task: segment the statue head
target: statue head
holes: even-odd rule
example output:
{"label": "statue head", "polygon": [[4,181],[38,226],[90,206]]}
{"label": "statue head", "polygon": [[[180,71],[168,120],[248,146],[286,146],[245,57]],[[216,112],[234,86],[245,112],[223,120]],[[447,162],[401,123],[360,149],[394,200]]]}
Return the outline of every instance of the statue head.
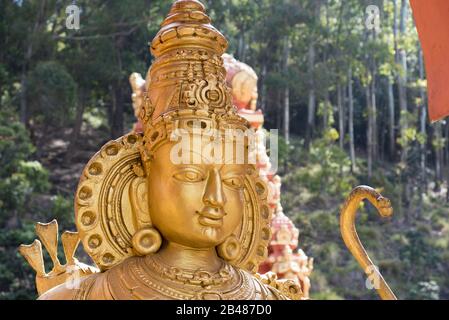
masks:
{"label": "statue head", "polygon": [[[148,179],[148,203],[152,223],[165,240],[193,248],[201,248],[219,245],[232,235],[241,222],[244,209],[243,192],[243,181],[248,165],[248,161],[236,161],[236,154],[225,156],[229,144],[222,143],[234,132],[246,133],[249,129],[248,123],[237,115],[232,103],[231,96],[225,82],[226,73],[221,57],[227,46],[227,42],[223,35],[212,26],[202,4],[197,1],[177,1],[173,6],[161,29],[151,44],[151,52],[155,56],[155,60],[149,72],[147,89],[141,119],[144,125],[144,143],[142,152]],[[228,140],[233,150],[237,143]],[[248,149],[248,143],[242,142],[241,147]]]}
{"label": "statue head", "polygon": [[171,10],[151,44],[151,52],[155,58],[146,78],[139,116],[143,134],[133,133],[108,144],[90,161],[78,188],[76,203],[76,221],[84,246],[101,269],[108,269],[129,256],[155,254],[165,241],[193,249],[216,248],[219,256],[237,266],[256,272],[259,263],[266,258],[268,242],[271,236],[269,226],[271,211],[267,203],[267,186],[259,176],[255,156],[255,135],[248,122],[237,114],[226,79],[222,56],[228,45],[224,36],[212,26],[202,4],[195,0],[179,0],[174,3]]}
{"label": "statue head", "polygon": [[223,57],[227,71],[227,84],[232,88],[233,100],[235,106],[239,109],[246,109],[255,111],[257,107],[258,93],[258,85],[257,87],[258,77],[253,68],[246,64],[235,59],[232,55],[224,54]]}

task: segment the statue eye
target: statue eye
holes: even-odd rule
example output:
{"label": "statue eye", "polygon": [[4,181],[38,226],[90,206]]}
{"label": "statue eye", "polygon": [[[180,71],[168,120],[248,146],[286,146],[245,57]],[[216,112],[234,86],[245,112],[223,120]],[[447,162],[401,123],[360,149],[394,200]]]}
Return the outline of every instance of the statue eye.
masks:
{"label": "statue eye", "polygon": [[174,179],[184,182],[199,182],[204,180],[204,177],[201,172],[195,170],[189,169],[176,173],[173,177],[176,178]]}
{"label": "statue eye", "polygon": [[238,176],[232,176],[234,177],[227,178],[223,180],[224,184],[229,187],[236,189],[239,189],[243,187],[243,183],[242,179]]}

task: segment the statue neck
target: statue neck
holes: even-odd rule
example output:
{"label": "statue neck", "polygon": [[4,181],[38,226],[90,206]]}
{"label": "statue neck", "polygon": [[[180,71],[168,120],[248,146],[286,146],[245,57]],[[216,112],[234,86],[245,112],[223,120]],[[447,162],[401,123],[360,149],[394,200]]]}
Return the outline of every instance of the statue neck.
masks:
{"label": "statue neck", "polygon": [[157,258],[164,264],[182,269],[197,270],[201,270],[211,272],[216,272],[223,267],[223,260],[219,258],[214,247],[213,248],[201,249],[186,247],[175,243],[169,242],[164,245],[157,254]]}

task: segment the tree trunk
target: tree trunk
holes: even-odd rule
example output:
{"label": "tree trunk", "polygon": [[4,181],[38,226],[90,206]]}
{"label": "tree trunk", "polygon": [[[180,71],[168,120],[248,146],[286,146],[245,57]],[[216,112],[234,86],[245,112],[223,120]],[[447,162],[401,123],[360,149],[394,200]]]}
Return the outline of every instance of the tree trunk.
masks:
{"label": "tree trunk", "polygon": [[[407,118],[407,113],[408,109],[407,102],[407,91],[406,87],[407,83],[407,58],[405,49],[401,47],[398,53],[399,63],[401,67],[401,72],[399,72],[398,81],[399,100],[400,110],[401,114],[400,115],[401,135],[403,136],[408,127]],[[406,34],[407,10],[408,0],[402,0],[401,4],[400,23],[400,32],[401,38],[404,38]],[[402,151],[401,158],[402,162],[406,163],[407,159],[408,150],[408,146],[404,146]]]}
{"label": "tree trunk", "polygon": [[344,126],[345,120],[345,116],[343,104],[342,99],[342,88],[340,84],[338,84],[337,87],[337,104],[339,116],[339,145],[341,149],[344,149],[344,144],[345,130]]}
{"label": "tree trunk", "polygon": [[[394,97],[393,88],[394,80],[389,78],[389,103],[390,125],[390,149],[391,159],[395,161],[396,155],[396,148],[395,125],[396,121],[395,116],[395,112]],[[398,37],[398,5],[397,0],[393,0],[393,5],[394,9],[393,16],[393,30],[394,52],[394,59],[396,64],[400,63],[399,62]],[[400,121],[401,117],[399,114],[399,133],[401,134],[401,125]],[[400,75],[396,74],[396,78],[398,79]],[[399,86],[399,80],[398,83],[398,91],[400,91]]]}
{"label": "tree trunk", "polygon": [[372,103],[370,89],[370,84],[365,85],[365,91],[366,105],[368,113],[367,138],[367,155],[368,177],[370,180],[372,176],[373,160],[373,153],[372,155],[373,147],[373,142],[372,138],[373,136],[372,115],[373,117]]}
{"label": "tree trunk", "polygon": [[[116,139],[124,134],[124,107],[123,92],[122,79],[118,77],[116,85],[112,93],[111,100],[112,98],[112,108],[113,112],[112,114],[111,137],[112,139]],[[115,52],[118,71],[121,76],[123,67],[122,68],[121,46],[124,38],[119,38],[116,42],[116,47]]]}
{"label": "tree trunk", "polygon": [[327,131],[329,128],[329,117],[331,110],[332,106],[330,102],[330,97],[329,88],[327,88],[325,92],[324,102],[323,119],[323,130]]}
{"label": "tree trunk", "polygon": [[[284,89],[284,135],[286,143],[289,144],[290,136],[289,128],[290,120],[290,102],[289,95],[290,97],[290,92],[288,84],[287,83]],[[290,40],[288,36],[286,36],[284,41],[284,60],[283,71],[285,77],[287,78],[288,74],[288,62],[290,55],[290,46],[291,48]]]}
{"label": "tree trunk", "polygon": [[313,39],[309,46],[308,55],[308,80],[309,84],[308,101],[308,116],[307,121],[306,136],[305,143],[306,149],[308,149],[313,136],[315,121],[316,104],[316,100],[314,82],[314,75],[313,73],[315,61],[315,49]]}
{"label": "tree trunk", "polygon": [[371,97],[371,129],[372,139],[371,137],[372,143],[372,155],[373,161],[377,161],[378,159],[379,150],[378,145],[377,122],[377,112],[376,89],[376,77],[375,66],[373,66],[371,86],[371,93],[370,91]]}
{"label": "tree trunk", "polygon": [[115,89],[113,93],[112,99],[113,117],[111,129],[111,138],[116,139],[124,134],[124,120],[123,113],[124,115],[123,103],[123,99],[121,85],[120,83],[113,89]]}
{"label": "tree trunk", "polygon": [[27,96],[27,73],[29,69],[33,52],[34,47],[33,46],[35,40],[35,36],[41,29],[45,22],[43,18],[45,14],[47,0],[41,0],[34,25],[32,30],[27,38],[26,48],[24,56],[24,60],[22,65],[21,78],[20,103],[20,120],[26,127],[28,124],[28,108],[26,94]]}
{"label": "tree trunk", "polygon": [[74,151],[77,144],[77,142],[80,136],[83,121],[83,117],[85,108],[85,92],[83,88],[80,88],[79,91],[77,104],[76,109],[75,123],[71,134],[69,145],[65,158],[65,161],[70,161],[73,155],[73,151]]}
{"label": "tree trunk", "polygon": [[290,141],[289,122],[290,124],[290,101],[289,97],[290,93],[289,87],[286,87],[284,90],[284,130],[285,140],[288,145]]}
{"label": "tree trunk", "polygon": [[[421,104],[420,108],[421,112],[420,119],[420,132],[423,137],[426,137],[427,134],[426,129],[427,109],[426,100],[426,93],[424,87],[420,87],[420,92]],[[426,138],[421,145],[421,155],[420,159],[421,175],[421,181],[420,185],[427,186],[426,171],[426,159],[427,147]],[[418,52],[419,66],[419,75],[421,80],[425,80],[423,57],[422,50],[420,47]]]}
{"label": "tree trunk", "polygon": [[242,31],[240,31],[240,33],[238,45],[238,59],[243,62],[245,61],[245,53],[246,49],[244,36],[244,32]]}
{"label": "tree trunk", "polygon": [[443,155],[443,151],[440,144],[441,144],[442,134],[441,122],[439,122],[434,125],[434,132],[437,145],[435,149],[435,190],[438,191],[440,190],[442,179],[442,175]]}
{"label": "tree trunk", "polygon": [[[110,103],[107,104],[107,113],[108,123],[110,127],[110,133],[111,131],[112,132],[112,128],[114,116],[114,112],[116,104],[116,97],[114,93],[115,91],[115,86],[111,84],[109,84],[108,87],[109,91]],[[112,133],[111,133],[111,137],[112,137]]]}
{"label": "tree trunk", "polygon": [[353,69],[349,68],[348,77],[348,88],[349,120],[349,124],[348,122],[349,130],[349,138],[350,150],[351,168],[351,172],[354,173],[356,169],[355,147],[354,138],[354,110],[353,89],[352,70]]}
{"label": "tree trunk", "polygon": [[24,65],[27,65],[26,60],[25,58],[24,64],[22,68],[21,79],[20,102],[20,119],[21,123],[27,126],[28,122],[28,114],[27,97],[26,99],[27,91],[27,77],[26,73],[27,67]]}
{"label": "tree trunk", "polygon": [[378,113],[379,117],[377,122],[381,124],[377,127],[378,131],[377,139],[378,141],[378,148],[379,152],[378,159],[379,160],[383,163],[385,161],[385,157],[386,151],[385,153],[386,147],[386,142],[388,138],[388,128],[383,125],[382,124],[386,123],[387,121],[385,113],[379,111]]}
{"label": "tree trunk", "polygon": [[393,81],[389,76],[388,81],[388,98],[389,122],[389,149],[390,159],[393,160],[395,159],[395,149],[396,145],[395,132],[395,111],[394,98],[393,85]]}
{"label": "tree trunk", "polygon": [[[316,93],[314,73],[316,55],[315,44],[315,38],[312,33],[312,35],[309,39],[309,44],[307,60],[308,89],[308,113],[306,133],[305,142],[305,147],[307,151],[314,136],[315,125],[316,109]],[[313,13],[313,17],[314,23],[318,24],[321,16],[321,0],[313,1],[314,10]]]}
{"label": "tree trunk", "polygon": [[281,89],[277,89],[276,92],[276,105],[277,109],[276,118],[276,124],[277,122],[276,128],[281,128],[282,120],[282,107],[283,105],[281,97],[282,97],[281,93]]}
{"label": "tree trunk", "polygon": [[[427,190],[426,165],[426,158],[427,148],[426,150],[427,142],[426,138],[420,145],[420,177],[418,186],[419,198],[419,210],[417,210],[417,218],[421,215],[423,208],[423,195]],[[422,137],[426,137],[426,122],[427,114],[426,97],[425,88],[421,86],[420,89],[420,96],[421,102],[419,106],[418,112],[420,112],[420,133]],[[418,54],[419,76],[420,80],[425,80],[423,57],[421,48],[418,42]]]}
{"label": "tree trunk", "polygon": [[446,140],[445,147],[446,153],[445,151],[446,157],[445,169],[446,175],[446,189],[447,187],[446,196],[446,201],[449,202],[449,141],[449,121],[446,121],[446,128],[445,126],[446,136],[445,134]]}

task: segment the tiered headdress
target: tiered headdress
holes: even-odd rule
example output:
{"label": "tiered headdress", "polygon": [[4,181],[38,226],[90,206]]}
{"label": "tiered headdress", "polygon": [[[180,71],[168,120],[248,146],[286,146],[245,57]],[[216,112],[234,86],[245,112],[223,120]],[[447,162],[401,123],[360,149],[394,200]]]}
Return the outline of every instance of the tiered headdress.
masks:
{"label": "tiered headdress", "polygon": [[151,43],[151,51],[156,59],[150,69],[147,79],[147,91],[140,117],[144,127],[145,144],[145,151],[154,150],[160,142],[165,141],[169,132],[176,129],[190,130],[194,122],[199,123],[203,132],[213,129],[221,130],[231,128],[244,130],[248,128],[248,122],[237,115],[236,110],[232,104],[232,95],[226,84],[226,71],[223,64],[222,55],[227,47],[227,41],[223,35],[210,24],[211,20],[205,13],[205,7],[197,0],[180,0],[175,2],[168,16],[162,24],[161,29]]}

